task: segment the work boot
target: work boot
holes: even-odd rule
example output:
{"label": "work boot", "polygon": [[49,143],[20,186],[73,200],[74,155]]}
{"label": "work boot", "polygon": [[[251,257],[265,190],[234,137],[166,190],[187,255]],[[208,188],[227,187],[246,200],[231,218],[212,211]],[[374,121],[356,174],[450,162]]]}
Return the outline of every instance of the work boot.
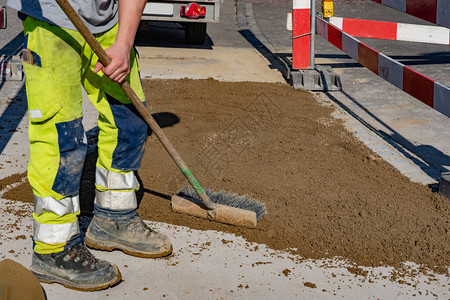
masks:
{"label": "work boot", "polygon": [[96,259],[85,246],[83,243],[79,243],[74,246],[62,252],[49,254],[40,254],[33,252],[31,270],[40,282],[51,283],[58,283],[63,285],[68,288],[84,291],[92,291],[104,289],[115,284],[121,280],[121,274],[117,266],[106,261]]}
{"label": "work boot", "polygon": [[136,215],[132,219],[125,221],[112,221],[100,218],[95,215],[94,216],[86,232],[85,241],[86,245],[92,248],[97,249],[111,251],[117,249],[121,250],[125,253],[134,256],[148,258],[164,257],[172,253],[173,248],[169,238],[165,235],[154,231]]}

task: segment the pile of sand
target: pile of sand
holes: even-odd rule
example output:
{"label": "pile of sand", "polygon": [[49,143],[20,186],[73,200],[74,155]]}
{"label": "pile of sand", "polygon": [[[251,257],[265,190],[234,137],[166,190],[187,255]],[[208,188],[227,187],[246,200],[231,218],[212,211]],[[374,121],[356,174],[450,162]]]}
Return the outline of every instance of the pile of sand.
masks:
{"label": "pile of sand", "polygon": [[[344,129],[341,123],[330,116],[332,109],[318,104],[310,92],[297,91],[286,85],[262,83],[223,83],[212,80],[144,80],[144,87],[149,104],[168,136],[204,187],[247,195],[265,202],[269,213],[262,219],[255,230],[234,227],[171,212],[169,197],[184,184],[183,177],[153,134],[148,140],[141,169],[138,174],[142,183],[139,213],[143,218],[201,229],[211,229],[235,233],[251,241],[266,244],[275,249],[292,248],[304,258],[343,257],[361,265],[376,266],[387,264],[397,266],[406,261],[423,264],[439,272],[447,272],[450,265],[450,204],[447,199],[431,192],[427,187],[411,182],[369,150]],[[92,211],[95,153],[88,156],[81,191],[83,212],[88,214]],[[29,186],[25,184],[7,193],[4,198],[22,200],[27,192],[27,199],[32,199]]]}

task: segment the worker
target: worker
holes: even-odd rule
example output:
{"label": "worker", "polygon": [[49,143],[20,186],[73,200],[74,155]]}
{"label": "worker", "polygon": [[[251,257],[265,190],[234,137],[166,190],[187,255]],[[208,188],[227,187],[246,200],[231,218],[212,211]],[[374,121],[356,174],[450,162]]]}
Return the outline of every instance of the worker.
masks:
{"label": "worker", "polygon": [[[113,61],[106,67],[97,62],[96,56],[54,0],[8,0],[8,5],[17,10],[23,22],[25,39],[23,54],[29,114],[30,155],[28,169],[28,180],[33,189],[34,201],[33,251],[31,269],[40,281],[60,284],[73,289],[89,291],[103,289],[115,284],[121,280],[121,275],[116,265],[96,258],[86,247],[103,250],[121,249],[126,254],[141,257],[161,257],[172,253],[172,244],[168,237],[151,229],[137,215],[137,201],[135,192],[139,185],[134,173],[140,166],[147,134],[147,126],[117,83],[126,79],[144,104],[144,95],[139,75],[137,53],[132,46],[146,0],[93,0],[89,1],[73,0],[69,1]],[[77,218],[80,212],[79,195],[80,179],[87,150],[87,141],[82,122],[82,85],[85,89],[92,104],[99,111],[98,159],[96,165],[94,215],[83,242]]]}

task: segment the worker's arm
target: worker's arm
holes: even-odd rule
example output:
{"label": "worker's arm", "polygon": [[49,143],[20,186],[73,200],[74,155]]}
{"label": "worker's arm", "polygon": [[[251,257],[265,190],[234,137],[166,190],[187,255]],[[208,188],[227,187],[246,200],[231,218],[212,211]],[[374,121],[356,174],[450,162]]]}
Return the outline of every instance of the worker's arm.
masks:
{"label": "worker's arm", "polygon": [[117,36],[114,44],[105,50],[112,60],[110,64],[105,69],[99,61],[94,68],[94,74],[101,70],[113,81],[118,82],[122,82],[130,72],[130,52],[134,42],[135,35],[139,25],[143,10],[147,1],[148,0],[118,0],[119,10],[119,27]]}

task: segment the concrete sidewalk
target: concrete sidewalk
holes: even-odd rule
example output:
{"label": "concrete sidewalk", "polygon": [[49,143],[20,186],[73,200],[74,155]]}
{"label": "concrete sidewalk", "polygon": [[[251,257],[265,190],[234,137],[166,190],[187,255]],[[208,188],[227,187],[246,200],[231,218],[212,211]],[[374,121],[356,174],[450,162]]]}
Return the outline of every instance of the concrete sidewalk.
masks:
{"label": "concrete sidewalk", "polygon": [[[448,279],[443,275],[407,277],[401,279],[401,284],[394,277],[393,268],[360,268],[338,258],[331,260],[305,260],[300,257],[284,251],[276,251],[260,244],[250,243],[240,237],[222,232],[193,230],[185,227],[153,222],[147,222],[150,226],[170,236],[174,245],[174,254],[168,258],[158,259],[145,259],[128,256],[118,251],[112,252],[93,251],[96,257],[113,262],[119,266],[123,276],[123,282],[113,288],[101,291],[89,293],[67,289],[57,284],[42,284],[49,299],[104,299],[228,299],[232,298],[245,299],[328,299],[335,298],[358,299],[410,299],[414,294],[421,299],[446,298],[450,296],[448,289]],[[0,245],[0,259],[10,258],[28,267],[31,259],[32,205],[0,199],[0,234],[2,241]],[[82,217],[81,222],[83,228],[87,227],[88,219]],[[411,273],[420,267],[412,265]],[[367,271],[367,276],[358,275]]]}

